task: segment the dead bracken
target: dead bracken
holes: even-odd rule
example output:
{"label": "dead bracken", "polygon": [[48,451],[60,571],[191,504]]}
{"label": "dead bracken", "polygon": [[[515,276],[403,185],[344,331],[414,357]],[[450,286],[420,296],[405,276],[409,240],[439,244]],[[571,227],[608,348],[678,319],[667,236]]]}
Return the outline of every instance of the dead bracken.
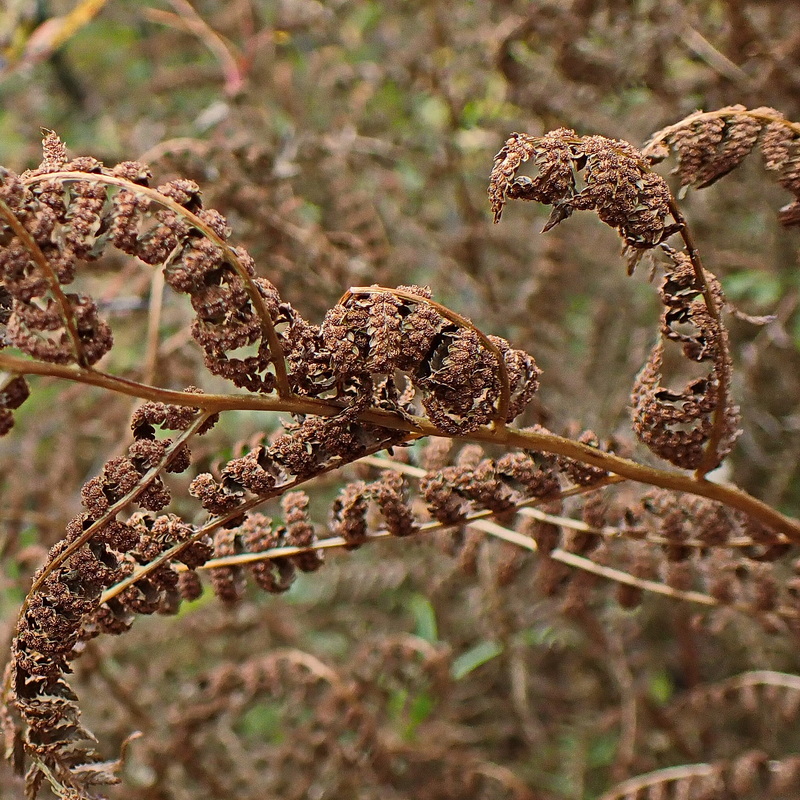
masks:
{"label": "dead bracken", "polygon": [[[46,132],[42,165],[21,175],[0,171],[0,323],[4,337],[0,361],[7,373],[0,391],[0,435],[12,431],[13,413],[29,397],[28,374],[51,375],[141,397],[129,424],[133,440],[106,462],[81,490],[82,513],[73,518],[36,576],[21,609],[5,677],[3,720],[10,757],[33,799],[46,782],[63,798],[95,798],[119,777],[120,761],[105,761],[92,734],[83,727],[78,699],[65,677],[96,636],[126,634],[138,615],[173,614],[203,593],[202,573],[225,607],[240,604],[250,583],[272,594],[288,591],[299,574],[321,569],[325,549],[357,550],[375,539],[434,536],[464,569],[503,584],[512,581],[527,551],[537,551],[536,584],[577,620],[605,580],[613,582],[620,607],[635,608],[645,592],[741,611],[776,629],[797,629],[797,577],[780,581],[773,566],[800,538],[799,524],[734,487],[708,481],[705,475],[722,464],[740,434],[721,284],[704,266],[667,183],[652,167],[675,150],[681,184],[702,188],[725,176],[758,146],[768,168],[796,199],[781,215],[786,224],[800,220],[797,130],[774,110],[735,107],[689,118],[656,134],[643,151],[622,140],[558,129],[542,136],[512,133],[494,160],[488,191],[495,222],[512,199],[551,206],[546,232],[578,211],[591,211],[621,236],[630,272],[646,251],[660,260],[658,339],[636,380],[630,397],[635,438],[649,450],[640,461],[627,456],[634,446],[578,428],[561,437],[541,425],[513,427],[539,390],[541,374],[534,357],[435,301],[428,286],[352,286],[317,324],[305,319],[258,270],[250,254],[229,242],[232,232],[222,214],[204,207],[199,185],[181,178],[153,188],[149,166],[128,160],[110,169],[92,157],[71,159],[56,133]],[[214,394],[190,385],[181,391],[135,384],[103,370],[114,339],[97,300],[69,289],[79,271],[112,247],[162,271],[167,286],[188,298],[195,316],[190,331],[210,374],[229,381],[239,393]],[[374,721],[357,701],[357,688],[320,663],[286,651],[211,672],[188,710],[171,709],[174,729],[187,738],[222,711],[266,692],[316,692],[354,748],[372,746],[374,756],[389,759],[390,743],[374,738]],[[261,433],[213,458],[195,456],[196,440],[231,410],[280,411],[288,415],[280,432]],[[320,521],[312,482],[351,464],[356,471],[329,493],[327,519]],[[448,680],[442,653],[418,639],[416,664],[432,682]],[[720,786],[746,785],[759,759],[719,767]],[[463,796],[475,796],[477,766],[453,763]],[[492,564],[481,560],[486,534],[505,540],[506,552]],[[383,646],[378,663],[385,666],[412,647],[407,641]],[[666,368],[669,347],[693,377],[674,380]],[[355,672],[373,671],[375,652],[367,650]]]}

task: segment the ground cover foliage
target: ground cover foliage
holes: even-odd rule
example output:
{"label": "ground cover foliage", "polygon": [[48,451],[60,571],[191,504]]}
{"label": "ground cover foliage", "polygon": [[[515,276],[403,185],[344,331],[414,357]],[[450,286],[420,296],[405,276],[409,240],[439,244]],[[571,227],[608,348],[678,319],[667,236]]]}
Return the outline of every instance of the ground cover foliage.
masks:
{"label": "ground cover foliage", "polygon": [[800,786],[798,398],[797,226],[800,221],[800,10],[787,3],[505,2],[469,4],[340,2],[13,3],[0,19],[0,246],[2,557],[0,612],[7,649],[2,715],[7,761],[0,771],[3,796],[166,799],[236,797],[600,798],[604,800],[796,797]]}

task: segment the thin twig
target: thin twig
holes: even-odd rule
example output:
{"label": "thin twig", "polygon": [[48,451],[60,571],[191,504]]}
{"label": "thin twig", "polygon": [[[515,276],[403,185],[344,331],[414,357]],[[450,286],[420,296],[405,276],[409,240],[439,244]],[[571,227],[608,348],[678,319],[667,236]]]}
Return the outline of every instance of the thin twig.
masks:
{"label": "thin twig", "polygon": [[613,626],[609,632],[608,637],[609,648],[613,656],[613,673],[620,691],[619,728],[619,738],[615,758],[611,768],[611,773],[614,780],[619,780],[630,774],[635,759],[638,730],[638,716],[639,698],[629,659],[619,626]]}
{"label": "thin twig", "polygon": [[198,38],[219,62],[225,81],[225,91],[227,95],[233,96],[239,93],[244,85],[244,77],[239,64],[240,57],[236,57],[233,46],[208,24],[186,0],[168,0],[176,11],[174,15],[158,9],[145,9],[144,16],[154,22],[185,30]]}
{"label": "thin twig", "polygon": [[680,34],[680,38],[688,48],[709,64],[714,70],[734,83],[739,89],[752,90],[753,86],[753,80],[745,71],[717,49],[698,31],[687,22]]}
{"label": "thin twig", "polygon": [[150,384],[154,382],[158,363],[161,319],[162,313],[164,288],[165,282],[163,270],[154,270],[151,281],[146,339],[146,347],[143,371],[143,382]]}

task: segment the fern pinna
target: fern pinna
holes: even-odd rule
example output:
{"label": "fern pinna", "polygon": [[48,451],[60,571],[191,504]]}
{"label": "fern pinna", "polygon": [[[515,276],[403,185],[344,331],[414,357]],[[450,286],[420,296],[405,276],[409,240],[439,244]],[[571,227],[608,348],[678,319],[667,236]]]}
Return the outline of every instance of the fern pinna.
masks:
{"label": "fern pinna", "polygon": [[[119,761],[103,761],[65,676],[95,636],[126,633],[138,614],[171,613],[203,592],[203,572],[223,604],[239,602],[247,578],[268,592],[286,592],[298,572],[320,569],[325,548],[355,549],[375,539],[454,530],[453,544],[466,566],[487,534],[538,554],[538,581],[544,594],[561,597],[565,611],[574,611],[611,581],[621,605],[632,608],[646,591],[705,606],[728,606],[784,631],[798,631],[797,580],[783,567],[800,537],[800,523],[731,485],[705,478],[728,456],[740,432],[725,314],[731,311],[716,277],[703,266],[693,237],[667,183],[652,167],[675,150],[682,185],[706,187],[732,170],[758,145],[767,167],[796,199],[780,213],[783,224],[800,223],[800,128],[773,110],[735,107],[692,116],[656,134],[641,151],[627,142],[560,129],[541,136],[513,133],[496,157],[488,191],[496,222],[511,199],[551,205],[546,231],[582,210],[593,211],[622,238],[630,274],[645,256],[660,274],[658,339],[632,390],[632,428],[638,440],[673,469],[630,455],[628,445],[601,440],[590,430],[563,437],[540,426],[513,427],[539,388],[540,372],[533,357],[435,301],[425,286],[352,286],[317,325],[304,319],[257,270],[248,252],[229,243],[230,229],[220,213],[204,208],[197,184],[179,179],[154,188],[147,165],[126,161],[110,169],[89,156],[70,160],[57,134],[46,132],[42,165],[21,175],[0,172],[0,261],[3,338],[0,425],[6,434],[29,391],[27,376],[51,376],[142,399],[131,420],[132,442],[82,487],[83,508],[37,573],[22,606],[5,675],[3,720],[9,757],[26,778],[27,793],[34,798],[46,781],[61,797],[92,798],[118,779]],[[172,290],[188,296],[195,314],[190,333],[209,372],[240,390],[225,394],[139,383],[102,369],[114,338],[95,298],[68,289],[80,267],[101,257],[109,245],[160,270]],[[233,410],[285,412],[284,432],[259,439],[211,472],[193,472],[188,492],[203,509],[187,518],[176,513],[168,476],[193,470],[192,444]],[[210,682],[201,715],[179,722],[190,729],[211,717],[232,686],[249,698],[278,681],[284,661],[328,684],[334,703],[347,703],[349,691],[321,666],[278,653],[244,667],[232,682]],[[667,786],[697,782],[734,793],[754,790],[766,760],[651,774],[618,786],[605,798],[662,797]],[[325,523],[312,520],[304,484],[356,461],[366,469],[363,479],[342,485]],[[693,377],[672,389],[664,352],[674,346]],[[776,770],[787,787],[798,783],[797,761],[784,760]],[[427,437],[431,444],[409,456],[405,446]],[[353,728],[369,739],[368,719]],[[271,517],[256,509],[277,500]],[[518,174],[526,161],[535,168],[531,177]]]}

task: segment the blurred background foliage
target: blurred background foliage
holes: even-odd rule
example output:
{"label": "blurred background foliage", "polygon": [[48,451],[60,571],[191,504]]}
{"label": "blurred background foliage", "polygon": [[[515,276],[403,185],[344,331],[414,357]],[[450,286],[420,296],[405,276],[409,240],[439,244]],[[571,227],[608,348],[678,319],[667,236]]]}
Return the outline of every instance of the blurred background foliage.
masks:
{"label": "blurred background foliage", "polygon": [[[732,104],[773,107],[800,120],[800,5],[779,0],[504,0],[454,3],[437,0],[168,0],[8,0],[0,14],[0,163],[18,171],[39,163],[40,127],[57,130],[74,155],[147,160],[158,178],[192,177],[282,295],[315,322],[350,285],[428,283],[435,298],[533,354],[544,371],[542,389],[527,418],[559,432],[592,428],[600,437],[629,442],[629,389],[656,335],[657,304],[646,264],[629,280],[613,232],[581,214],[540,236],[548,209],[515,204],[494,228],[484,191],[493,156],[513,129],[535,134],[562,126],[643,143],[650,133],[694,111]],[[146,735],[133,745],[125,798],[298,797],[597,797],[615,781],[671,763],[729,757],[753,747],[792,751],[792,741],[772,742],[768,718],[716,727],[688,744],[664,710],[686,693],[752,667],[797,671],[792,644],[731,617],[695,617],[658,599],[631,613],[602,603],[582,619],[567,619],[535,585],[533,560],[484,545],[472,564],[446,555],[447,538],[438,544],[395,542],[334,559],[319,575],[302,578],[285,598],[257,598],[232,611],[203,599],[176,619],[140,621],[121,641],[99,641],[77,666],[76,682],[96,730],[118,744],[134,722]],[[718,184],[681,201],[709,268],[720,276],[729,299],[747,313],[776,315],[763,327],[730,321],[744,431],[724,475],[787,513],[800,514],[800,280],[797,233],[779,228],[775,213],[787,199],[754,158]],[[1,449],[3,574],[0,604],[7,637],[31,573],[79,507],[79,486],[124,444],[131,401],[42,379]],[[199,701],[211,671],[289,646],[312,654],[345,678],[357,681],[362,652],[383,653],[394,636],[425,644],[404,663],[363,677],[378,727],[403,765],[386,778],[365,757],[335,760],[313,726],[315,697],[305,687],[305,715],[292,706],[290,689],[217,718],[213,728],[193,739],[179,721],[181,704]],[[187,335],[188,312],[177,297],[164,297],[156,348],[145,335],[159,285],[147,267],[116,256],[93,266],[85,278],[101,290],[118,341],[116,371],[169,386],[212,386]],[[277,423],[244,413],[230,416],[202,445],[209,469],[242,439]],[[337,485],[323,480],[315,490],[322,509]],[[475,785],[460,783],[465,763],[477,765]],[[516,564],[511,579],[496,579],[509,559]]]}

